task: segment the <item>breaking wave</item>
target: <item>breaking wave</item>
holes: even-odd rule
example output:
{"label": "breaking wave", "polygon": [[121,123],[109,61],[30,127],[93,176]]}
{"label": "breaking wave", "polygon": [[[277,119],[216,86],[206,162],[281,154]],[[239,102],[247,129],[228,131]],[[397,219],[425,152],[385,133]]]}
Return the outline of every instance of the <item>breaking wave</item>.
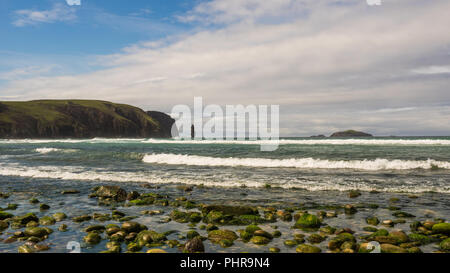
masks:
{"label": "breaking wave", "polygon": [[276,179],[268,177],[265,180],[250,178],[243,179],[238,177],[231,177],[227,175],[214,177],[200,175],[200,174],[189,177],[185,175],[174,175],[161,172],[126,172],[114,171],[99,168],[95,169],[89,169],[79,166],[40,166],[28,167],[17,164],[0,164],[0,176],[25,177],[39,179],[51,179],[70,180],[89,181],[96,182],[100,181],[117,182],[137,182],[153,184],[177,184],[200,185],[211,187],[220,187],[225,188],[246,186],[247,187],[263,187],[267,182],[274,186],[289,189],[293,188],[311,191],[322,191],[326,190],[339,191],[347,191],[357,188],[362,191],[369,191],[374,190],[386,192],[405,192],[414,193],[431,192],[450,193],[450,187],[444,182],[433,184],[423,182],[419,184],[415,183],[404,184],[392,183],[393,181],[378,183],[375,181],[349,181],[345,179],[308,180],[296,181],[290,178],[286,179],[280,177]]}
{"label": "breaking wave", "polygon": [[36,148],[35,151],[42,154],[46,154],[56,152],[61,152],[68,153],[75,152],[78,150],[72,149],[66,149],[48,148]]}
{"label": "breaking wave", "polygon": [[351,160],[347,161],[341,160],[336,161],[310,158],[275,159],[261,158],[229,158],[209,157],[193,155],[169,154],[149,154],[144,156],[143,162],[147,163],[177,165],[204,166],[250,167],[269,168],[291,168],[314,169],[355,169],[372,171],[383,170],[399,170],[422,169],[430,169],[434,168],[445,169],[450,169],[450,162],[437,161],[430,159],[424,161],[402,160],[374,159],[376,160]]}

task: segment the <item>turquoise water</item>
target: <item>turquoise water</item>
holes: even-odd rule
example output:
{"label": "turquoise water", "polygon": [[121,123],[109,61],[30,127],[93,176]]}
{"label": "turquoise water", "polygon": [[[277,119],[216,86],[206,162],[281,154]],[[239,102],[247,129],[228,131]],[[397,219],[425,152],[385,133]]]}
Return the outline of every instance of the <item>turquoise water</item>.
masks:
{"label": "turquoise water", "polygon": [[410,138],[333,139],[319,139],[301,138],[281,139],[278,150],[271,152],[261,152],[259,142],[241,141],[193,141],[130,139],[58,140],[0,140],[0,179],[11,177],[20,177],[24,179],[48,179],[58,181],[86,181],[139,182],[143,183],[162,184],[182,183],[220,187],[259,187],[266,184],[286,188],[299,188],[312,191],[329,190],[343,191],[356,188],[364,191],[411,192],[409,193],[428,192],[450,193],[450,137]]}
{"label": "turquoise water", "polygon": [[[33,212],[40,217],[57,212],[65,212],[70,218],[60,223],[68,224],[69,232],[56,232],[45,242],[51,244],[50,252],[67,252],[66,244],[71,241],[81,242],[83,252],[97,252],[105,250],[106,239],[96,246],[87,246],[82,243],[83,228],[94,223],[88,222],[79,224],[71,221],[71,217],[86,214],[111,212],[111,207],[99,207],[96,200],[88,197],[92,187],[99,185],[119,185],[128,191],[155,192],[175,198],[187,195],[189,199],[199,203],[263,206],[272,206],[278,208],[301,206],[312,213],[351,203],[358,206],[358,213],[350,216],[341,213],[335,218],[326,219],[328,224],[338,228],[352,228],[357,236],[367,234],[363,229],[366,217],[376,215],[382,220],[392,219],[391,198],[399,199],[394,205],[417,216],[414,220],[420,221],[437,218],[450,219],[450,138],[417,138],[327,139],[298,138],[281,140],[279,149],[273,152],[260,152],[260,142],[232,141],[205,141],[96,139],[90,140],[0,140],[0,192],[12,193],[8,199],[0,199],[0,207],[6,207],[10,202],[19,204],[18,210],[10,211],[15,215]],[[190,229],[186,224],[163,221],[169,216],[172,209],[159,206],[143,207],[118,207],[128,215],[137,216],[136,220],[159,232],[178,230],[168,239],[176,239]],[[267,252],[268,247],[236,241],[232,247],[225,249],[206,240],[205,245],[207,252]],[[278,221],[276,225],[283,235],[269,246],[277,246],[284,252],[295,252],[295,248],[284,247],[283,240],[292,239],[292,223]],[[32,196],[51,206],[51,212],[40,211],[38,206],[27,202]],[[0,252],[16,252],[22,241],[9,244],[0,243]],[[176,187],[181,184],[203,185],[207,187],[195,187],[193,192],[186,193]],[[163,215],[143,216],[139,212],[144,209],[164,210]],[[362,195],[356,199],[348,198],[348,189],[361,189]],[[421,247],[423,252],[431,252],[437,249],[436,243]],[[81,193],[73,195],[61,195],[61,190],[76,189]],[[409,222],[388,229],[398,229],[409,230]],[[269,223],[260,225],[263,229],[273,232],[273,225]],[[9,229],[0,236],[0,240],[9,236],[15,230]],[[380,208],[375,210],[364,204],[377,204]],[[179,252],[176,248],[164,248],[169,252]],[[197,230],[202,236],[207,236],[206,231]],[[234,231],[243,227],[227,226]],[[327,242],[323,242],[320,246],[325,250]],[[265,188],[266,183],[273,187]],[[113,221],[100,224],[117,223]]]}

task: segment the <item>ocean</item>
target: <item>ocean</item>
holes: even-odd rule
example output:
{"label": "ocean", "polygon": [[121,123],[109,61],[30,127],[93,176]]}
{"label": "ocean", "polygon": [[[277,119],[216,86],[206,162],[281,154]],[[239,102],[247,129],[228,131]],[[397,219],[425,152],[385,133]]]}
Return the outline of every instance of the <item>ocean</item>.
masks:
{"label": "ocean", "polygon": [[[377,204],[381,209],[376,214],[387,219],[391,218],[390,200],[397,199],[395,205],[403,210],[417,215],[416,221],[437,218],[450,219],[450,137],[379,137],[350,139],[282,138],[278,150],[271,152],[260,152],[260,141],[130,139],[42,140],[0,140],[0,192],[14,192],[13,196],[1,202],[0,207],[12,202],[23,203],[31,197],[36,197],[41,201],[72,216],[100,211],[95,201],[87,197],[92,187],[99,185],[117,185],[133,190],[144,191],[149,188],[174,196],[182,196],[186,193],[177,189],[181,185],[192,185],[196,190],[188,195],[197,202],[228,204],[232,205],[241,204],[260,206],[301,206],[314,211],[334,206],[341,206],[351,202],[360,204]],[[357,233],[362,231],[366,217],[374,213],[364,209],[350,220],[345,215],[328,221],[330,225],[354,228]],[[215,252],[230,252],[243,251],[262,252],[267,250],[260,247],[236,242],[233,247],[225,249],[213,244],[207,245],[207,250]],[[64,252],[67,240],[81,240],[82,232],[77,229],[53,240],[52,252]],[[139,218],[145,223],[161,230],[174,229],[186,231],[187,227],[177,223],[168,224],[158,221],[171,212],[153,219]],[[46,214],[31,204],[23,204],[14,213],[34,212],[41,216]],[[80,196],[60,196],[61,189],[75,189],[82,191]],[[18,244],[0,244],[0,251],[16,251]],[[359,190],[362,194],[356,201],[348,197],[348,190]],[[122,208],[129,213],[139,215],[139,210],[133,207]],[[87,252],[98,252],[102,247],[86,247]],[[409,223],[399,223],[396,228],[409,229]],[[291,229],[289,225],[280,224],[280,231]],[[287,248],[282,243],[278,246],[285,252],[294,251]],[[425,246],[423,251],[433,251],[435,246]],[[69,228],[74,224],[68,222]]]}
{"label": "ocean", "polygon": [[74,180],[87,182],[92,181],[136,182],[156,184],[166,184],[179,183],[220,187],[260,187],[268,184],[274,187],[303,189],[311,191],[332,190],[342,191],[351,190],[419,193],[424,192],[450,193],[450,137],[406,137],[402,138],[339,139],[321,139],[297,138],[281,139],[278,150],[271,152],[261,152],[259,148],[262,141],[214,141],[134,139],[51,140],[0,140],[0,174],[4,180],[10,177],[21,177],[25,179],[45,179],[59,181]]}

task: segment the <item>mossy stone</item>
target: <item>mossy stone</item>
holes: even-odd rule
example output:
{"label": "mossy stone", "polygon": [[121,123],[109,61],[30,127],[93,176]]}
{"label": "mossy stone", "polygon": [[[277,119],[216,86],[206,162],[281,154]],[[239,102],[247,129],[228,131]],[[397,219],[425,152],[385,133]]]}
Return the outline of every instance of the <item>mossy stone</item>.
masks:
{"label": "mossy stone", "polygon": [[269,252],[274,253],[279,253],[281,250],[279,248],[275,247],[270,247],[269,250]]}
{"label": "mossy stone", "polygon": [[427,236],[422,234],[416,233],[412,233],[408,235],[410,241],[417,242],[422,245],[428,244],[432,242],[433,242],[433,240]]}
{"label": "mossy stone", "polygon": [[88,233],[91,232],[95,231],[97,232],[101,232],[105,231],[106,228],[104,226],[100,225],[92,225],[88,227],[83,230]]}
{"label": "mossy stone", "polygon": [[40,208],[41,211],[48,210],[50,209],[50,206],[46,204],[42,204],[41,203]]}
{"label": "mossy stone", "polygon": [[270,243],[271,240],[269,238],[261,236],[253,236],[250,240],[251,243],[258,245],[265,245],[269,243]]}
{"label": "mossy stone", "polygon": [[61,212],[53,214],[53,218],[58,222],[62,221],[67,218],[67,215],[64,213]]}
{"label": "mossy stone", "polygon": [[130,252],[136,252],[141,250],[142,248],[143,247],[138,244],[132,242],[127,245],[127,250]]}
{"label": "mossy stone", "polygon": [[303,214],[296,222],[294,227],[297,228],[319,228],[321,224],[321,222],[317,216],[310,214]]}
{"label": "mossy stone", "polygon": [[24,232],[25,235],[31,237],[31,236],[38,237],[40,238],[50,234],[49,230],[45,228],[39,227],[33,227],[29,228],[26,228]]}
{"label": "mossy stone", "polygon": [[450,235],[450,223],[440,223],[433,225],[432,229],[433,233],[437,234],[441,234]]}
{"label": "mossy stone", "polygon": [[262,229],[256,225],[250,225],[246,227],[245,231],[253,235],[255,231],[260,230]]}
{"label": "mossy stone", "polygon": [[66,232],[68,228],[66,224],[63,224],[59,226],[58,230],[61,232]]}
{"label": "mossy stone", "polygon": [[219,241],[219,245],[224,248],[225,248],[229,247],[233,245],[233,241],[227,239],[223,239]]}
{"label": "mossy stone", "polygon": [[81,216],[73,217],[72,220],[74,222],[79,223],[91,220],[92,218],[92,216],[88,215],[83,215]]}
{"label": "mossy stone", "polygon": [[300,244],[302,245],[297,246],[296,251],[298,253],[321,253],[321,249],[318,247],[317,247],[310,245],[304,244]]}
{"label": "mossy stone", "polygon": [[32,253],[36,251],[31,247],[27,245],[21,245],[23,246],[19,246],[18,249],[18,253]]}
{"label": "mossy stone", "polygon": [[221,240],[226,239],[232,241],[236,240],[238,237],[235,232],[232,232],[234,231],[223,229],[225,230],[214,230],[208,233],[208,238],[211,242],[215,243],[219,243]]}
{"label": "mossy stone", "polygon": [[378,218],[376,217],[370,217],[366,218],[366,223],[370,225],[377,226],[380,222]]}
{"label": "mossy stone", "polygon": [[448,238],[444,240],[439,244],[441,245],[439,245],[441,250],[448,251],[450,251],[450,238]]}
{"label": "mossy stone", "polygon": [[397,211],[392,214],[392,215],[399,218],[412,218],[416,217],[415,215],[405,212],[401,211]]}
{"label": "mossy stone", "polygon": [[192,239],[198,236],[200,236],[200,234],[196,231],[190,230],[192,231],[188,231],[186,237],[188,239]]}
{"label": "mossy stone", "polygon": [[409,241],[409,238],[407,234],[406,236],[406,233],[402,231],[393,231],[389,233],[389,237],[391,237],[395,239],[397,244],[405,243]]}
{"label": "mossy stone", "polygon": [[307,236],[307,241],[313,244],[317,244],[322,242],[326,239],[324,237],[318,234],[311,234],[308,238]]}
{"label": "mossy stone", "polygon": [[87,234],[83,239],[87,244],[95,245],[101,242],[101,236],[96,232],[91,232]]}
{"label": "mossy stone", "polygon": [[298,245],[298,242],[295,240],[285,240],[284,243],[285,246],[289,247],[293,247]]}
{"label": "mossy stone", "polygon": [[7,220],[5,219],[13,218],[14,216],[13,214],[6,212],[0,210],[0,220]]}
{"label": "mossy stone", "polygon": [[44,226],[53,225],[54,225],[56,221],[55,220],[53,217],[49,216],[45,216],[39,219],[39,224]]}
{"label": "mossy stone", "polygon": [[391,244],[381,244],[381,252],[384,253],[407,253],[409,252],[405,249]]}
{"label": "mossy stone", "polygon": [[8,228],[9,226],[9,222],[5,221],[0,221],[0,231],[2,231]]}
{"label": "mossy stone", "polygon": [[146,253],[161,254],[168,253],[164,250],[160,249],[151,249],[146,252]]}
{"label": "mossy stone", "polygon": [[130,233],[131,232],[137,232],[141,231],[141,225],[139,223],[131,221],[128,221],[123,223],[121,228],[126,232]]}

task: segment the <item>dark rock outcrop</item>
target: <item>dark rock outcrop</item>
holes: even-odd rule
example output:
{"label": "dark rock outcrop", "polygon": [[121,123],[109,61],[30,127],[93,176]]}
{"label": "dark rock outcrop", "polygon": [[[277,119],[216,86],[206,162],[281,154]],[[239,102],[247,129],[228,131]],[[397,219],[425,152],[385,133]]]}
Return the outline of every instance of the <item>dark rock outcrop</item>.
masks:
{"label": "dark rock outcrop", "polygon": [[94,100],[41,100],[25,102],[0,102],[0,138],[91,138],[95,137],[116,138],[126,137],[133,138],[164,138],[171,137],[170,130],[175,120],[161,112],[145,112],[139,108],[128,105]]}
{"label": "dark rock outcrop", "polygon": [[319,135],[314,135],[309,138],[326,138],[326,136],[321,134]]}
{"label": "dark rock outcrop", "polygon": [[168,138],[172,137],[171,131],[172,127],[175,122],[175,120],[168,115],[164,113],[155,111],[147,111],[147,114],[150,116],[160,124],[160,129],[162,136],[160,137]]}
{"label": "dark rock outcrop", "polygon": [[353,130],[346,130],[348,131],[343,131],[334,133],[329,137],[372,137],[372,135],[367,133],[362,132]]}

